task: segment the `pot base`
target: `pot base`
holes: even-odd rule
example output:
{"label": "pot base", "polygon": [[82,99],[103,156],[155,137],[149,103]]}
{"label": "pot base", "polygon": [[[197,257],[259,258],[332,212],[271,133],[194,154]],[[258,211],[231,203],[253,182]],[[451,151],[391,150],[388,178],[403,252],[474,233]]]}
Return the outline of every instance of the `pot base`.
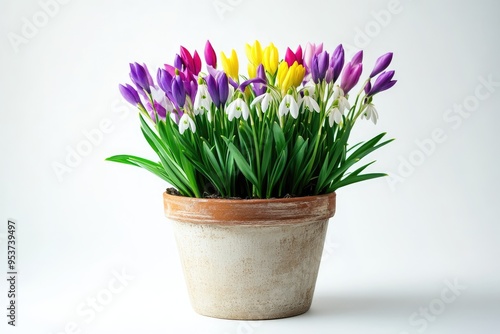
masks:
{"label": "pot base", "polygon": [[198,313],[207,316],[226,319],[253,320],[274,319],[295,316],[307,312],[311,305],[327,228],[328,220],[297,224],[277,225],[246,225],[238,226],[204,225],[188,223],[174,223],[176,238],[189,293],[194,310]]}

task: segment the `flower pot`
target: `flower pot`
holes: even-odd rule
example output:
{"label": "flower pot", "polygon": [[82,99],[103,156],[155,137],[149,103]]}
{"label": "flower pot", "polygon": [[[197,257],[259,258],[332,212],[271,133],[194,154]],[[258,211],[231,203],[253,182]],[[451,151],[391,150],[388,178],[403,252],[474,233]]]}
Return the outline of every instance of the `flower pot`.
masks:
{"label": "flower pot", "polygon": [[175,236],[193,309],[200,314],[218,318],[248,320],[283,318],[302,314],[310,308],[323,249],[328,222],[335,212],[336,197],[335,193],[325,195],[294,198],[238,200],[226,199],[200,199],[164,194],[165,215],[173,222]]}

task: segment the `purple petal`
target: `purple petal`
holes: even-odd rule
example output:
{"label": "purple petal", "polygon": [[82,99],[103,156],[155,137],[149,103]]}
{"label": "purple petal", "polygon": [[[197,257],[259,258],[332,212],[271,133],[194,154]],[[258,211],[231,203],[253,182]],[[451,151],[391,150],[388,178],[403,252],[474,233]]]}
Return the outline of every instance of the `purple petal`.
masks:
{"label": "purple petal", "polygon": [[137,104],[141,103],[141,101],[137,92],[133,87],[127,84],[126,86],[120,84],[119,87],[120,92],[125,99],[127,101],[132,104],[136,106]]}
{"label": "purple petal", "polygon": [[145,70],[140,64],[136,63],[132,64],[132,62],[130,65],[131,73],[130,73],[132,81],[139,87],[149,93],[151,93],[150,89],[149,82],[146,71]]}
{"label": "purple petal", "polygon": [[244,92],[246,88],[249,84],[256,84],[254,83],[265,84],[266,82],[266,81],[258,77],[255,77],[255,78],[247,80],[240,84],[241,85],[237,88]]}
{"label": "purple petal", "polygon": [[156,101],[154,101],[154,106],[156,111],[158,115],[161,119],[165,119],[166,117],[166,110],[161,104]]}
{"label": "purple petal", "polygon": [[170,73],[163,69],[158,69],[157,76],[157,81],[159,86],[166,94],[168,98],[169,98],[172,102],[174,98],[172,94],[172,82],[173,78]]}
{"label": "purple petal", "polygon": [[370,75],[370,79],[374,77],[383,71],[388,67],[392,60],[393,54],[394,53],[390,52],[383,55],[378,58],[372,71]]}
{"label": "purple petal", "polygon": [[229,86],[228,79],[227,75],[223,72],[220,72],[217,78],[217,83],[219,91],[219,96],[220,104],[223,105],[225,104],[228,98],[229,90]]}
{"label": "purple petal", "polygon": [[183,107],[185,103],[186,95],[184,84],[181,78],[177,75],[172,82],[172,94],[176,103],[177,106],[182,108]]}
{"label": "purple petal", "polygon": [[208,91],[214,104],[215,104],[218,108],[220,104],[219,91],[218,86],[214,76],[213,77],[210,73],[206,78],[207,86]]}
{"label": "purple petal", "polygon": [[394,75],[395,71],[388,71],[380,74],[377,78],[375,82],[367,95],[372,96],[380,92],[388,89],[392,87],[398,81],[392,79]]}
{"label": "purple petal", "polygon": [[174,59],[174,67],[180,71],[183,71],[185,67],[185,64],[182,58],[177,53]]}
{"label": "purple petal", "polygon": [[335,82],[339,77],[341,73],[342,69],[344,65],[344,50],[342,44],[340,44],[334,51],[333,53],[330,61],[330,65],[333,71],[333,76],[332,81]]}
{"label": "purple petal", "polygon": [[371,81],[369,80],[365,86],[364,88],[365,94],[369,94],[370,91],[372,86],[371,85]]}

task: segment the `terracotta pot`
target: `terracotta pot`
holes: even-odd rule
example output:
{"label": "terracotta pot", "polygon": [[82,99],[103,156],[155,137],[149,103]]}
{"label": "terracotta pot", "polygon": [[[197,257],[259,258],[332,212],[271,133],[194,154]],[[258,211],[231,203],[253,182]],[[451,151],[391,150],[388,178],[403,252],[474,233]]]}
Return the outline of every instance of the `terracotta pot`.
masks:
{"label": "terracotta pot", "polygon": [[203,315],[218,318],[248,320],[283,318],[302,314],[310,308],[323,249],[328,222],[335,212],[336,197],[335,193],[325,195],[295,198],[260,200],[198,199],[164,194],[165,215],[173,222],[176,240],[192,305],[195,311]]}

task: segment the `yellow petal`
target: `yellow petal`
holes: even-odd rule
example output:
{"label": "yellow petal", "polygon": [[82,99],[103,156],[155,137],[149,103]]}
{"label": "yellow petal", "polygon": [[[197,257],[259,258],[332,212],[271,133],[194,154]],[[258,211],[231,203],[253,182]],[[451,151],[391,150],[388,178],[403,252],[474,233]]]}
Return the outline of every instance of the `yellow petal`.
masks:
{"label": "yellow petal", "polygon": [[273,75],[275,74],[278,67],[279,56],[277,48],[275,47],[273,43],[271,43],[264,49],[263,56],[263,64],[266,71]]}

